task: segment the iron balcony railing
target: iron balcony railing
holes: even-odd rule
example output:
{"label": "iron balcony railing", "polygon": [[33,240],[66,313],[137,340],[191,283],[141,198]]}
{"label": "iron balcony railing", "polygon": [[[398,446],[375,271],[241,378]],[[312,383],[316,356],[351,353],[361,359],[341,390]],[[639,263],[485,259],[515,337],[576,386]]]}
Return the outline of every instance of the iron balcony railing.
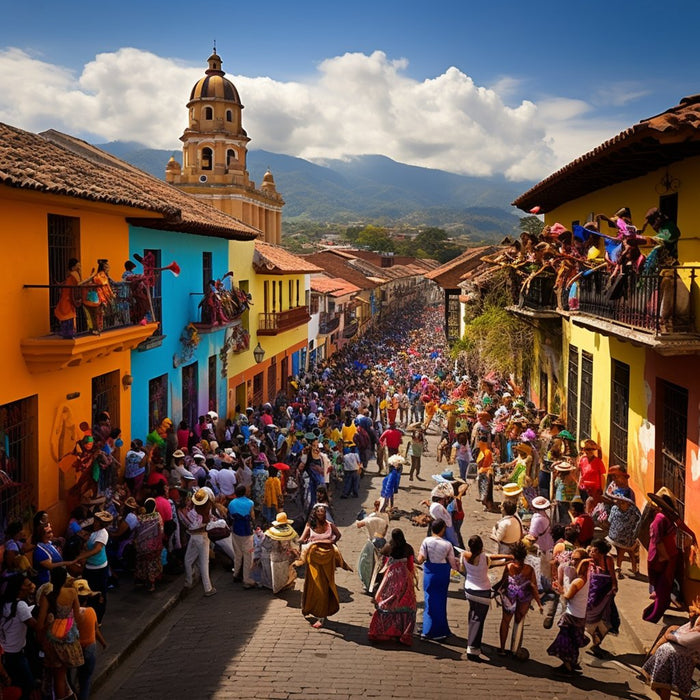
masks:
{"label": "iron balcony railing", "polygon": [[357,319],[350,320],[346,319],[342,333],[343,337],[347,339],[353,337],[357,333],[359,326]]}
{"label": "iron balcony railing", "polygon": [[275,335],[281,332],[292,329],[307,323],[310,319],[307,306],[303,306],[295,307],[285,311],[261,313],[259,315],[259,320],[258,335]]}
{"label": "iron balcony railing", "polygon": [[571,310],[603,318],[639,330],[659,333],[672,333],[695,332],[694,300],[698,293],[698,267],[690,266],[663,268],[654,273],[636,273],[632,271],[619,275],[612,275],[602,271],[595,271],[578,279],[578,296],[570,298],[569,305]]}
{"label": "iron balcony railing", "polygon": [[319,333],[324,335],[332,333],[338,328],[340,320],[340,314],[336,312],[332,314],[325,312],[320,313],[319,328]]}
{"label": "iron balcony railing", "polygon": [[554,292],[554,285],[555,279],[553,274],[545,272],[532,279],[521,289],[519,302],[518,306],[534,310],[555,308],[556,304]]}
{"label": "iron balcony railing", "polygon": [[[111,282],[110,286],[115,295],[103,308],[103,323],[102,330],[106,331],[140,324],[160,321],[160,298],[152,299],[148,286],[124,282]],[[84,303],[86,296],[98,286],[89,284],[71,288],[78,296],[80,303],[76,309],[75,328],[77,336],[86,335],[90,330],[86,307]],[[23,286],[28,289],[49,289],[49,320],[51,332],[58,333],[59,323],[54,312],[62,291],[68,286],[62,284],[40,285],[27,284]]]}

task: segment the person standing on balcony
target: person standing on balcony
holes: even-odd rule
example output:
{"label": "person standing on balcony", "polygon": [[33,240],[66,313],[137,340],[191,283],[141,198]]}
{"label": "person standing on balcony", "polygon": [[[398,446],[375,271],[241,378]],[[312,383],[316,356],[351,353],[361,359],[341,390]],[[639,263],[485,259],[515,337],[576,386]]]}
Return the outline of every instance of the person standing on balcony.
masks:
{"label": "person standing on balcony", "polygon": [[60,293],[59,300],[54,310],[54,314],[59,322],[59,333],[63,339],[73,339],[76,334],[76,324],[77,308],[82,305],[82,300],[78,292],[78,288],[81,284],[80,267],[80,262],[75,258],[71,258],[68,262],[68,276],[64,281]]}
{"label": "person standing on balcony", "polygon": [[108,259],[99,259],[97,271],[87,282],[89,286],[85,291],[83,301],[85,307],[88,313],[88,317],[91,333],[98,336],[103,331],[105,310],[115,297],[109,276],[110,267]]}
{"label": "person standing on balcony", "polygon": [[[642,235],[648,224],[653,230],[657,234],[650,239],[658,245],[653,249],[658,251],[655,256],[657,265],[674,264],[678,258],[678,243],[681,233],[676,224],[657,208],[655,207],[648,210],[645,216],[645,224],[639,232]],[[653,264],[652,255],[655,255],[653,250],[647,259]]]}

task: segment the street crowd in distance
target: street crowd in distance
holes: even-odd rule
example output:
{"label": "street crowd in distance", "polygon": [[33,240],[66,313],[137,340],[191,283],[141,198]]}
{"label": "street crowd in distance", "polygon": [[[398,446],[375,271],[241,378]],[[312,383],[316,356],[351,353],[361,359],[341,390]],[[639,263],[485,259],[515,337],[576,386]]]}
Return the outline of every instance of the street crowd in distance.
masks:
{"label": "street crowd in distance", "polygon": [[[342,532],[334,521],[333,500],[358,498],[362,476],[376,469],[383,477],[380,498],[355,526],[367,528],[368,540],[356,567],[362,587],[372,595],[375,609],[367,632],[372,643],[411,645],[417,634],[438,643],[451,635],[446,604],[450,582],[459,579],[469,605],[467,662],[488,663],[491,654],[528,659],[523,642],[524,620],[534,606],[553,635],[547,653],[561,662],[555,673],[562,678],[580,675],[579,651],[590,644],[593,655],[606,657],[605,636],[617,633],[621,622],[615,603],[619,577],[639,575],[640,540],[646,548],[651,597],[643,619],[657,623],[670,606],[683,606],[676,580],[683,549],[696,547],[695,535],[684,525],[672,493],[634,494],[625,467],[607,464],[599,445],[589,438],[578,443],[561,418],[536,407],[514,377],[466,376],[444,347],[443,308],[426,306],[386,320],[309,371],[294,378],[272,403],[238,408],[228,419],[210,411],[192,426],[166,418],[122,451],[119,430],[105,411],[84,432],[76,451],[85,467],[72,495],[76,502],[66,533],[55,533],[46,512],[35,514],[32,533],[24,533],[21,522],[9,526],[3,562],[0,677],[23,698],[88,698],[98,645],[107,645],[99,626],[109,611],[110,588],[132,578],[147,596],[165,577],[182,576],[184,585],[209,598],[217,594],[210,577],[211,561],[222,562],[244,590],[277,593],[292,588],[303,569],[302,613],[311,625],[321,628],[340,607],[335,568],[351,568],[342,554]],[[643,663],[644,676],[661,697],[669,697],[672,687],[685,696],[690,693],[694,666],[700,659],[700,607],[688,601],[689,623],[663,632]],[[433,486],[417,524],[428,528],[417,552],[396,524],[407,485],[424,480]],[[484,510],[502,513],[489,541],[469,532],[463,500],[476,496]],[[487,650],[481,640],[494,599],[500,607],[499,647]],[[426,474],[422,464],[430,434],[442,473]],[[424,603],[420,631],[416,630],[419,597]]]}

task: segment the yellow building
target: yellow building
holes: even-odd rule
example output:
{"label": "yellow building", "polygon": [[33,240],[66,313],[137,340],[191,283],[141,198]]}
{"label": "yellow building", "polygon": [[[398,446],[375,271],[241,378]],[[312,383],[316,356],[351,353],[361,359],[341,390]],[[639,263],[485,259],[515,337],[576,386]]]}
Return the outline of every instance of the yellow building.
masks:
{"label": "yellow building", "polygon": [[214,207],[262,231],[266,242],[280,244],[283,200],[277,191],[272,173],[266,171],[260,189],[250,178],[247,169],[247,145],[250,140],[242,124],[242,104],[237,90],[221,68],[222,60],[215,52],[208,58],[208,67],[204,76],[193,86],[188,103],[188,126],[181,137],[183,144],[183,162],[182,166],[172,157],[166,167],[166,181],[210,204]]}
{"label": "yellow building", "polygon": [[[700,375],[697,370],[700,339],[698,318],[700,246],[697,230],[700,219],[700,204],[695,194],[700,182],[700,97],[692,96],[662,114],[644,120],[554,173],[517,199],[514,204],[526,212],[537,205],[545,214],[545,224],[561,223],[569,231],[602,213],[610,217],[622,207],[630,207],[633,223],[641,229],[648,209],[658,207],[683,232],[678,243],[679,266],[631,269],[616,292],[604,267],[579,279],[559,310],[550,295],[531,288],[516,314],[536,325],[534,369],[530,381],[533,398],[542,405],[561,405],[568,429],[579,439],[591,437],[601,445],[605,463],[627,465],[638,502],[643,505],[645,494],[666,485],[675,495],[689,525],[700,535]],[[602,221],[601,232],[616,236]],[[651,256],[651,246],[641,250]],[[647,227],[646,236],[656,235]]]}

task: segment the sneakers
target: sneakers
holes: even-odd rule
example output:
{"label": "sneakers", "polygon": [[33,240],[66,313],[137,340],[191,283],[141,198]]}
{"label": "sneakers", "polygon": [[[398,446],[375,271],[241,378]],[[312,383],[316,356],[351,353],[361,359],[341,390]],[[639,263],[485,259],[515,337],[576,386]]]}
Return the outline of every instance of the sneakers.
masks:
{"label": "sneakers", "polygon": [[210,597],[216,594],[217,593],[217,589],[213,587],[210,590],[205,592],[204,595],[206,597]]}

